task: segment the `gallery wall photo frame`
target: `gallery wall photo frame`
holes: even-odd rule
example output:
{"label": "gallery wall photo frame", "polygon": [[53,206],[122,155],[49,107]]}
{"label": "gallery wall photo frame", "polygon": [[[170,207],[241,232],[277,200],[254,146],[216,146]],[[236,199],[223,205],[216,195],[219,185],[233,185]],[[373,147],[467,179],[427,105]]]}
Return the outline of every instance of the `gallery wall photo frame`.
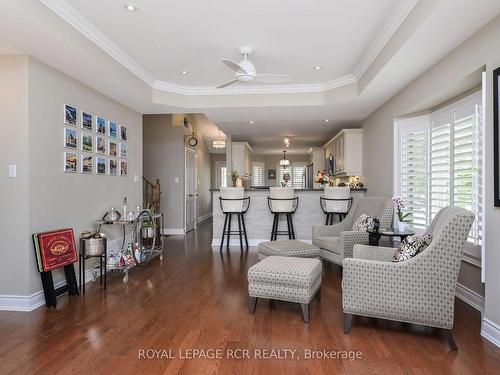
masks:
{"label": "gallery wall photo frame", "polygon": [[120,140],[125,141],[129,140],[128,139],[128,132],[127,127],[126,127],[122,125],[119,126],[120,134]]}
{"label": "gallery wall photo frame", "polygon": [[77,127],[78,123],[78,112],[77,108],[73,106],[68,104],[64,104],[63,111],[63,123],[69,125],[76,127]]}
{"label": "gallery wall photo frame", "polygon": [[120,160],[120,176],[127,176],[128,174],[128,162],[123,160]]}
{"label": "gallery wall photo frame", "polygon": [[494,207],[500,207],[500,138],[500,116],[499,112],[500,108],[500,97],[499,93],[500,85],[500,66],[493,71],[493,120],[494,142]]}
{"label": "gallery wall photo frame", "polygon": [[63,134],[63,144],[65,148],[76,150],[78,149],[78,133],[76,129],[68,127],[64,127]]}
{"label": "gallery wall photo frame", "polygon": [[275,180],[276,178],[276,169],[268,169],[268,180]]}
{"label": "gallery wall photo frame", "polygon": [[103,117],[99,116],[96,116],[96,133],[106,136],[108,132],[107,133],[107,128],[106,121]]}
{"label": "gallery wall photo frame", "polygon": [[93,152],[93,134],[91,133],[82,132],[81,131],[80,136],[81,151],[88,152]]}
{"label": "gallery wall photo frame", "polygon": [[86,174],[93,174],[94,170],[93,168],[94,163],[94,159],[93,155],[89,154],[82,154],[81,157],[81,163],[80,161],[81,169],[81,173]]}
{"label": "gallery wall photo frame", "polygon": [[96,174],[101,175],[106,175],[107,173],[107,162],[105,157],[97,156],[95,159],[96,170]]}
{"label": "gallery wall photo frame", "polygon": [[82,129],[87,131],[92,132],[94,127],[93,128],[94,117],[93,115],[83,110],[81,112],[81,127]]}
{"label": "gallery wall photo frame", "polygon": [[117,176],[118,174],[118,160],[116,159],[108,159],[108,174],[111,176]]}
{"label": "gallery wall photo frame", "polygon": [[78,154],[74,152],[64,152],[64,157],[63,168],[64,172],[69,173],[77,173],[78,169]]}
{"label": "gallery wall photo frame", "polygon": [[119,125],[115,122],[111,121],[108,121],[108,133],[110,138],[118,138]]}

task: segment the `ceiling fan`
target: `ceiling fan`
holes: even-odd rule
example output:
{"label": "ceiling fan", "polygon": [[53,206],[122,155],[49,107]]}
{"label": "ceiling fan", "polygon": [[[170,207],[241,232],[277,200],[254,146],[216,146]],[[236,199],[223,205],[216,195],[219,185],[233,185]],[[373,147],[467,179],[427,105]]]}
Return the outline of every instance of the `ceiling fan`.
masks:
{"label": "ceiling fan", "polygon": [[261,83],[268,83],[273,84],[289,82],[293,78],[291,75],[281,74],[265,74],[257,73],[255,67],[248,57],[253,51],[252,47],[247,46],[239,47],[239,53],[243,55],[243,59],[238,63],[228,59],[223,59],[222,62],[234,72],[234,79],[221,85],[217,86],[218,89],[226,87],[239,82],[244,83],[248,83],[253,81]]}

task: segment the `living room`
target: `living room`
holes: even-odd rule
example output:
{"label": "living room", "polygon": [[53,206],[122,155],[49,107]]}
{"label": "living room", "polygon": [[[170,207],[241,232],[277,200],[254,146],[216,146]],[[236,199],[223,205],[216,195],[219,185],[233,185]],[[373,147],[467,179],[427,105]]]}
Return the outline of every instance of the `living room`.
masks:
{"label": "living room", "polygon": [[267,2],[206,4],[190,2],[24,0],[0,2],[0,125],[4,133],[0,175],[4,261],[0,266],[0,373],[272,373],[495,373],[500,363],[499,234],[496,229],[500,220],[499,71],[500,4],[493,0],[394,0],[271,4]]}

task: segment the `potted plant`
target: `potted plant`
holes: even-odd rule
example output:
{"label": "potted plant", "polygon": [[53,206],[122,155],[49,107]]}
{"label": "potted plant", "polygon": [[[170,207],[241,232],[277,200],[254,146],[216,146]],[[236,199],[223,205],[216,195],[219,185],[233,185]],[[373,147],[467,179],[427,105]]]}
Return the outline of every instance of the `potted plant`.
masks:
{"label": "potted plant", "polygon": [[[151,220],[147,220],[143,221],[141,226],[142,236],[143,239],[150,239],[154,237],[154,231],[153,224]],[[151,214],[153,215],[155,211],[154,208],[149,205],[148,204],[148,208]]]}
{"label": "potted plant", "polygon": [[392,199],[398,219],[398,227],[399,231],[405,231],[407,223],[409,223],[411,214],[410,212],[404,213],[405,204],[400,196],[394,196]]}

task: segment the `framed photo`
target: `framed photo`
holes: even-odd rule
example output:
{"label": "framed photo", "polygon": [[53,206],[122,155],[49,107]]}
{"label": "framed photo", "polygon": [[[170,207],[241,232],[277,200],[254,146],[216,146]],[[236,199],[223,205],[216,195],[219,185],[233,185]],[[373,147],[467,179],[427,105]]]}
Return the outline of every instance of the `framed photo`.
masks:
{"label": "framed photo", "polygon": [[77,130],[69,128],[64,128],[64,148],[77,149],[78,147]]}
{"label": "framed photo", "polygon": [[128,147],[126,143],[120,143],[120,157],[123,158],[127,158],[128,151]]}
{"label": "framed photo", "polygon": [[493,71],[493,119],[494,141],[494,207],[500,207],[500,138],[500,116],[499,112],[500,108],[500,97],[499,93],[500,79],[500,67]]}
{"label": "framed photo", "polygon": [[117,138],[118,136],[118,126],[115,122],[109,121],[109,136],[112,138]]}
{"label": "framed photo", "polygon": [[109,154],[111,156],[115,156],[115,158],[118,154],[118,146],[117,142],[110,140],[109,140],[108,144]]}
{"label": "framed photo", "polygon": [[73,126],[77,126],[77,110],[75,107],[65,104],[64,107],[64,123]]}
{"label": "framed photo", "polygon": [[96,116],[96,132],[103,135],[106,135],[106,122],[104,118]]}
{"label": "framed photo", "polygon": [[126,161],[121,160],[120,163],[120,175],[123,176],[127,176],[128,174],[128,162]]}
{"label": "framed photo", "polygon": [[77,171],[77,165],[78,157],[76,153],[69,152],[65,152],[64,155],[64,172],[71,173],[76,173]]}
{"label": "framed photo", "polygon": [[125,126],[121,125],[120,128],[120,140],[127,141],[128,139],[127,128]]}
{"label": "framed photo", "polygon": [[268,180],[275,180],[276,178],[276,169],[268,169]]}
{"label": "framed photo", "polygon": [[82,123],[81,125],[82,129],[88,130],[89,131],[93,131],[93,116],[90,114],[83,111],[82,112]]}
{"label": "framed photo", "polygon": [[102,175],[106,174],[106,158],[102,157],[96,157],[96,173]]}
{"label": "framed photo", "polygon": [[81,157],[81,172],[85,174],[92,174],[93,172],[93,156],[91,155],[82,154]]}
{"label": "framed photo", "polygon": [[93,152],[93,135],[90,133],[81,132],[81,150],[84,151],[89,152]]}
{"label": "framed photo", "polygon": [[105,138],[101,136],[96,136],[96,153],[105,154],[106,154],[107,147],[107,143]]}
{"label": "framed photo", "polygon": [[118,173],[118,161],[115,159],[109,159],[108,164],[108,174],[116,176]]}

